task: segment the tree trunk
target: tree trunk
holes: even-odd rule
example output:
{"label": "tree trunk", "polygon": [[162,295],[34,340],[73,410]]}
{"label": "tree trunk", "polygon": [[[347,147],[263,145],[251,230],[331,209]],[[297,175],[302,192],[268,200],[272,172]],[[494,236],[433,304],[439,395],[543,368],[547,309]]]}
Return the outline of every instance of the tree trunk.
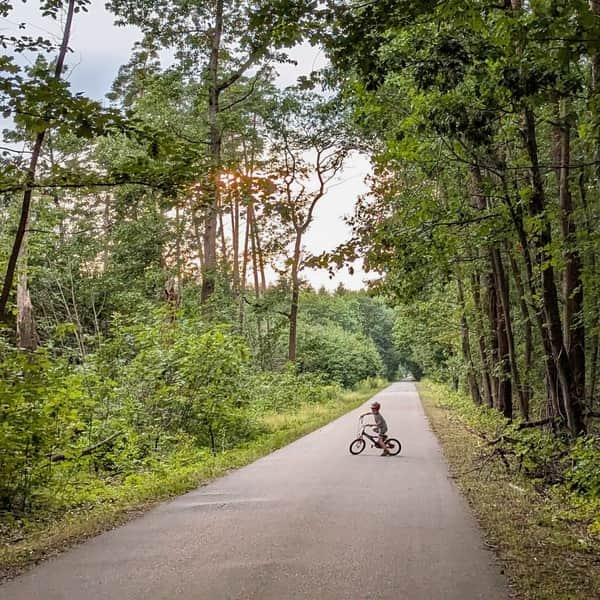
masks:
{"label": "tree trunk", "polygon": [[466,315],[466,308],[465,304],[463,283],[459,275],[457,281],[458,300],[461,308],[461,325],[462,345],[463,357],[467,367],[467,376],[468,384],[471,396],[475,404],[480,405],[482,400],[479,388],[477,384],[470,346],[469,331]]}
{"label": "tree trunk", "polygon": [[[545,375],[547,383],[546,387],[548,402],[546,416],[558,416],[562,414],[562,410],[557,389],[558,376],[548,332],[543,317],[543,308],[534,310],[534,314],[538,332],[543,346]],[[513,223],[519,239],[521,253],[526,271],[526,288],[528,295],[524,296],[533,307],[535,298],[539,297],[539,290],[535,283],[533,261],[531,256],[527,234],[524,227],[522,211],[516,209],[511,201],[509,191],[505,180],[503,180],[505,202],[509,208]],[[515,183],[515,196],[518,196],[518,189]],[[515,268],[514,273],[518,274],[519,270]]]}
{"label": "tree trunk", "polygon": [[[508,347],[508,354],[512,384],[517,394],[521,415],[525,420],[529,420],[529,407],[527,398],[522,389],[516,355],[510,307],[509,283],[506,276],[501,254],[499,249],[493,248],[491,252],[496,276],[497,285],[499,296],[499,306],[502,312],[505,326],[506,340]],[[505,414],[509,419],[513,416]]]}
{"label": "tree trunk", "polygon": [[[490,346],[488,354],[490,365],[490,373],[496,373],[499,366],[502,373],[507,367],[503,350],[508,344],[505,339],[506,330],[499,303],[496,271],[490,250],[482,250],[482,257],[489,265],[489,270],[485,275],[487,295],[487,314]],[[509,405],[512,412],[512,400],[507,401],[506,394],[511,392],[510,385],[506,385],[504,375],[497,376],[493,374],[491,378],[491,390],[494,407],[504,412]],[[487,210],[487,202],[483,192],[482,174],[478,166],[472,164],[470,168],[471,190],[474,206],[479,210],[483,212]]]}
{"label": "tree trunk", "polygon": [[219,111],[219,101],[221,91],[218,78],[219,58],[223,28],[223,6],[224,0],[216,0],[214,26],[212,32],[211,54],[209,64],[208,114],[209,136],[210,170],[207,188],[209,203],[206,216],[203,245],[204,259],[202,278],[201,301],[205,305],[213,295],[216,288],[217,260],[217,236],[218,214],[220,203],[220,177],[222,136],[218,121]]}
{"label": "tree trunk", "polygon": [[[594,399],[597,380],[598,357],[600,337],[597,332],[599,324],[598,319],[598,287],[596,284],[595,289],[588,289],[588,296],[591,307],[590,328],[591,332],[589,346],[589,359],[586,357],[586,371],[589,382],[585,396],[590,407],[592,406]],[[579,180],[579,189],[581,202],[583,209],[586,234],[591,239],[594,231],[593,218],[587,201],[585,169],[582,169]],[[598,261],[596,255],[595,248],[590,248],[588,252],[588,268],[592,275],[594,281],[598,281]],[[599,191],[598,181],[595,188]]]}
{"label": "tree trunk", "polygon": [[490,346],[488,355],[490,358],[493,407],[501,411],[503,410],[504,402],[501,393],[506,391],[505,387],[501,389],[501,378],[497,375],[502,357],[500,350],[500,345],[499,334],[501,331],[501,326],[499,322],[498,302],[496,284],[493,274],[488,272],[485,276],[485,286],[487,290],[487,309],[488,335]]}
{"label": "tree trunk", "polygon": [[560,113],[561,125],[559,133],[560,145],[560,162],[559,197],[561,212],[561,229],[565,246],[564,252],[565,266],[563,277],[564,307],[564,343],[569,359],[573,380],[572,382],[574,397],[583,404],[585,400],[585,328],[583,316],[584,304],[584,285],[582,279],[582,262],[577,246],[577,233],[569,179],[570,163],[570,127],[567,102],[564,98],[560,104]]}
{"label": "tree trunk", "polygon": [[521,383],[522,391],[525,398],[526,405],[529,406],[532,394],[532,387],[530,382],[532,374],[533,344],[533,330],[530,313],[526,299],[527,298],[521,275],[520,268],[518,263],[510,249],[507,249],[514,281],[518,297],[518,303],[523,321],[524,333],[523,331],[524,343],[524,375],[525,381]]}
{"label": "tree trunk", "polygon": [[[0,297],[0,321],[8,322],[8,317],[6,309],[10,293],[12,289],[16,267],[21,248],[26,231],[30,210],[33,186],[35,181],[37,167],[46,131],[45,129],[37,134],[26,175],[20,217],[14,242],[8,262],[4,281]],[[76,4],[75,0],[69,0],[66,19],[60,48],[54,72],[54,79],[59,80],[62,74],[70,36],[74,11]]]}
{"label": "tree trunk", "polygon": [[17,346],[30,351],[34,351],[39,346],[39,339],[36,328],[27,280],[27,236],[25,236],[21,247],[21,251],[19,259],[19,270],[17,286],[17,319],[16,324],[17,342]]}
{"label": "tree trunk", "polygon": [[476,274],[472,274],[472,291],[476,312],[476,323],[480,360],[482,365],[481,376],[483,395],[483,400],[487,407],[492,407],[494,403],[493,398],[492,387],[490,373],[489,355],[486,343],[486,337],[484,331],[482,316],[483,315],[482,308],[480,286],[479,276]]}
{"label": "tree trunk", "polygon": [[288,361],[295,362],[297,349],[297,320],[299,304],[299,271],[301,252],[301,245],[303,233],[303,229],[296,227],[296,238],[294,246],[294,250],[292,259],[291,282],[292,287],[291,294],[291,303],[289,317],[290,328],[289,331],[288,356]]}
{"label": "tree trunk", "polygon": [[240,242],[239,235],[240,211],[239,206],[239,198],[236,193],[233,198],[231,198],[230,204],[231,216],[232,238],[233,266],[233,276],[232,280],[234,296],[238,297],[240,290],[240,275],[239,252],[239,246]]}
{"label": "tree trunk", "polygon": [[546,206],[542,175],[539,165],[537,145],[535,117],[531,109],[524,109],[524,132],[525,148],[530,161],[530,171],[532,183],[532,192],[529,198],[529,210],[532,217],[542,220],[540,231],[532,239],[535,248],[538,267],[541,271],[542,281],[542,296],[544,312],[549,339],[560,385],[562,403],[567,422],[567,426],[572,435],[577,435],[586,429],[582,418],[582,399],[574,380],[568,355],[564,346],[557,292],[551,257],[549,253],[552,240],[550,224],[545,213]]}

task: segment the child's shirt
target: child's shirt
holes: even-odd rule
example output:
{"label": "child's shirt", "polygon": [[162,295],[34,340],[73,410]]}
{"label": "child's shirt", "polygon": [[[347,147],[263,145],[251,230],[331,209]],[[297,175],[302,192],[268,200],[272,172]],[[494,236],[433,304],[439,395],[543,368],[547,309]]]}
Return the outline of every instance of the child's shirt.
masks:
{"label": "child's shirt", "polygon": [[386,433],[388,428],[385,420],[381,414],[379,413],[375,413],[374,416],[375,423],[378,429],[378,433],[381,435]]}

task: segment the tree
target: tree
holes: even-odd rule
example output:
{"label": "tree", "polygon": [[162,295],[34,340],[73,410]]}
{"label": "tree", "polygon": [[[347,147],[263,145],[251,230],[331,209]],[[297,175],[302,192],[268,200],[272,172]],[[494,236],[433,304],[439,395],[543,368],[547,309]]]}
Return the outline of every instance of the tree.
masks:
{"label": "tree", "polygon": [[[115,0],[108,5],[125,22],[140,26],[145,34],[144,44],[150,48],[159,46],[175,49],[177,60],[187,74],[201,82],[205,89],[196,100],[205,104],[208,137],[203,143],[207,146],[209,169],[203,183],[205,206],[203,244],[202,303],[207,303],[215,291],[217,268],[217,234],[219,215],[222,208],[221,178],[223,167],[222,146],[229,113],[245,103],[253,94],[255,85],[270,74],[269,63],[274,60],[285,60],[285,54],[277,51],[290,46],[302,39],[313,4],[307,0],[270,2],[239,0],[226,3],[222,0],[214,2],[154,2],[142,5],[128,0]],[[236,93],[235,85],[253,69],[257,72],[251,77],[253,84],[241,93]]]}
{"label": "tree", "polygon": [[320,101],[315,97],[305,93],[291,94],[281,100],[281,110],[271,122],[271,132],[272,138],[270,150],[276,170],[271,175],[272,180],[280,182],[277,195],[273,197],[272,209],[293,231],[291,255],[287,261],[290,271],[291,300],[289,314],[289,325],[288,360],[294,362],[296,358],[297,329],[300,289],[300,274],[303,268],[303,239],[314,218],[314,212],[318,202],[326,195],[327,187],[341,170],[345,160],[352,148],[351,142],[344,127],[338,99]]}
{"label": "tree", "polygon": [[[521,369],[531,376],[531,347],[535,342],[543,355],[546,410],[561,419],[574,437],[584,430],[586,355],[591,346],[585,334],[585,320],[594,302],[585,294],[587,277],[580,229],[584,224],[574,202],[575,170],[585,182],[584,148],[578,143],[580,162],[573,163],[573,133],[577,123],[586,123],[589,114],[585,107],[587,70],[594,80],[595,51],[584,41],[600,24],[587,3],[538,3],[523,10],[519,1],[495,8],[475,0],[465,3],[368,3],[360,6],[336,5],[337,28],[327,40],[334,63],[345,72],[346,89],[355,91],[355,116],[365,137],[374,145],[379,177],[395,183],[386,190],[378,182],[374,187],[380,202],[356,218],[357,242],[364,241],[371,266],[385,272],[385,287],[410,300],[412,283],[427,277],[432,247],[440,276],[471,281],[479,343],[482,386],[497,407],[511,419],[513,395],[517,399],[521,416],[528,419],[531,386],[521,384]],[[517,310],[524,322],[536,325],[535,333],[526,325],[523,343],[514,324]],[[590,202],[586,189],[580,187],[582,202]],[[572,36],[572,23],[577,22],[581,35]],[[369,239],[367,222],[376,227]],[[434,18],[420,19],[430,9]],[[523,355],[519,351],[521,342],[527,346]],[[555,40],[551,48],[542,40]],[[479,395],[472,384],[474,400]],[[547,177],[554,172],[555,184]]]}

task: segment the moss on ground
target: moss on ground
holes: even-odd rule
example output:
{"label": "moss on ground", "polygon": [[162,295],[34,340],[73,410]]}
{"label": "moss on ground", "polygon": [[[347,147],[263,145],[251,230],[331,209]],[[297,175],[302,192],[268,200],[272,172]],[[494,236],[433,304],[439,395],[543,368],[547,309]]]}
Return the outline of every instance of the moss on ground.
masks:
{"label": "moss on ground", "polygon": [[590,537],[586,521],[582,521],[580,514],[573,515],[556,494],[537,489],[527,481],[505,471],[500,460],[482,461],[486,444],[443,400],[443,387],[420,383],[418,389],[428,418],[441,443],[453,477],[467,499],[483,529],[488,543],[496,552],[504,565],[506,573],[518,597],[524,600],[600,600],[600,548],[595,537]]}

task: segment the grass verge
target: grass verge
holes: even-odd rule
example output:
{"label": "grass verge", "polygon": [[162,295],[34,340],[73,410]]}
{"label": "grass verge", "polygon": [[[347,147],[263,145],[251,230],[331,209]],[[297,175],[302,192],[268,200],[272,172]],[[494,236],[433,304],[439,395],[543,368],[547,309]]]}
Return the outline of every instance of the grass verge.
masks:
{"label": "grass verge", "polygon": [[558,495],[549,490],[539,490],[523,478],[506,473],[499,461],[482,464],[481,457],[485,442],[473,433],[457,411],[446,403],[447,388],[426,382],[417,386],[430,423],[441,443],[453,477],[470,504],[486,535],[487,543],[494,548],[505,566],[505,570],[519,598],[523,600],[600,600],[600,553],[596,537],[591,537],[582,513],[574,514]]}
{"label": "grass verge", "polygon": [[0,582],[12,578],[43,559],[56,554],[83,540],[120,525],[138,516],[156,504],[205,484],[231,470],[242,467],[311,432],[359,406],[385,386],[380,380],[375,386],[360,387],[357,391],[345,392],[335,399],[321,404],[304,405],[296,410],[275,414],[268,414],[263,417],[267,433],[237,448],[214,455],[202,455],[202,461],[183,465],[174,470],[166,469],[157,472],[145,473],[130,480],[128,484],[121,486],[117,495],[84,510],[75,510],[50,523],[45,521],[31,524],[22,538],[0,543]]}

